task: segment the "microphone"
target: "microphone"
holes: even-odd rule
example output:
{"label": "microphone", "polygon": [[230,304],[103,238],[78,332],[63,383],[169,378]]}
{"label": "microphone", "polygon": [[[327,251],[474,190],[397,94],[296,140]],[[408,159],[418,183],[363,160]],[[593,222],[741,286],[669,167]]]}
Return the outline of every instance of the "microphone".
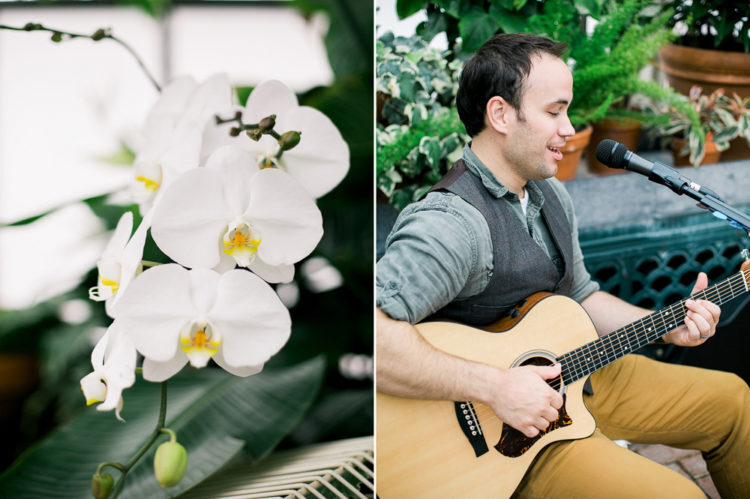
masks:
{"label": "microphone", "polygon": [[620,143],[610,139],[605,139],[599,143],[596,149],[596,158],[602,163],[612,168],[625,169],[648,177],[651,181],[665,185],[678,194],[683,194],[686,188],[721,199],[715,192],[682,175],[676,170],[662,163],[649,161],[633,153]]}

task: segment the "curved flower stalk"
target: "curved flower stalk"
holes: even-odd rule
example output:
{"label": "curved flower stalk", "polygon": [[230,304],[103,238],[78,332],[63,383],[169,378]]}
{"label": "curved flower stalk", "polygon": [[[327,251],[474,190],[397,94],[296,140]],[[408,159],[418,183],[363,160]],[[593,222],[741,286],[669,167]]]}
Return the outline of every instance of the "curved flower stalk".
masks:
{"label": "curved flower stalk", "polygon": [[311,253],[323,235],[322,216],[313,199],[296,180],[282,171],[274,168],[256,170],[252,165],[252,153],[226,145],[209,158],[206,167],[187,172],[170,186],[154,213],[152,225],[152,237],[162,251],[178,263],[191,268],[200,267],[225,270],[238,265],[248,268],[269,282],[290,282],[294,273],[294,264]]}
{"label": "curved flower stalk", "polygon": [[226,74],[216,74],[199,85],[190,77],[179,78],[166,87],[147,118],[144,130],[145,140],[134,161],[134,180],[131,191],[135,200],[139,203],[142,215],[150,210],[165,187],[181,174],[199,166],[202,136],[207,123],[213,123],[213,116],[219,111],[231,105],[233,92]]}
{"label": "curved flower stalk", "polygon": [[211,358],[224,369],[234,375],[247,376],[261,371],[264,363],[286,343],[290,335],[291,323],[289,313],[271,287],[258,277],[244,270],[234,270],[221,274],[205,269],[188,270],[176,264],[168,264],[149,269],[140,275],[130,286],[118,305],[118,316],[112,326],[130,337],[138,351],[144,356],[143,371],[144,378],[151,381],[163,381],[180,371],[188,361],[195,368],[204,367]]}
{"label": "curved flower stalk", "polygon": [[143,221],[131,238],[134,215],[130,212],[126,212],[121,217],[110,240],[97,264],[98,270],[98,279],[97,286],[92,287],[89,291],[89,297],[96,301],[105,301],[106,314],[114,318],[114,308],[117,301],[141,267],[141,263],[148,227],[147,222]]}
{"label": "curved flower stalk", "polygon": [[108,411],[114,409],[117,419],[123,421],[120,415],[123,405],[122,391],[135,383],[136,350],[130,338],[115,330],[111,326],[93,349],[91,356],[91,361],[94,371],[82,378],[80,384],[88,406],[98,402],[97,411]]}
{"label": "curved flower stalk", "polygon": [[228,113],[235,113],[238,109],[242,111],[242,120],[246,123],[259,123],[264,118],[274,115],[276,128],[284,132],[293,130],[301,132],[301,139],[298,145],[280,155],[280,148],[277,140],[269,135],[264,135],[256,142],[243,133],[233,138],[228,135],[229,125],[207,127],[203,140],[204,148],[202,155],[204,159],[223,145],[230,144],[239,146],[253,154],[254,162],[259,168],[275,167],[283,170],[296,178],[314,198],[319,198],[334,188],[345,176],[349,168],[349,149],[335,125],[324,113],[307,106],[299,106],[295,94],[279,80],[268,80],[257,86],[249,97],[244,109],[235,108]]}

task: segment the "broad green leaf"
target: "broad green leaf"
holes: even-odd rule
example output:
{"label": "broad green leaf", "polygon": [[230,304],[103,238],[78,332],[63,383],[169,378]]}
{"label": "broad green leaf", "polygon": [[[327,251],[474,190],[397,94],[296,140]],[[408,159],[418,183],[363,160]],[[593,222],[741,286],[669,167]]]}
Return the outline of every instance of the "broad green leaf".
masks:
{"label": "broad green leaf", "polygon": [[439,139],[435,137],[423,137],[420,142],[419,147],[419,151],[425,158],[428,164],[432,170],[438,170],[442,151]]}
{"label": "broad green leaf", "polygon": [[434,10],[427,13],[427,20],[419,24],[416,31],[418,35],[428,42],[432,40],[436,36],[441,33],[446,31],[447,27],[447,21],[444,14],[438,10]]}
{"label": "broad green leaf", "polygon": [[476,50],[496,32],[500,27],[500,23],[492,16],[482,10],[481,8],[476,7],[463,16],[459,23],[459,29],[463,42],[463,52],[472,52]]}
{"label": "broad green leaf", "polygon": [[[168,382],[167,426],[176,431],[179,441],[188,449],[189,461],[186,476],[178,486],[165,491],[160,488],[153,477],[152,466],[153,447],[128,475],[122,497],[167,497],[188,489],[221,467],[243,448],[255,458],[260,459],[273,449],[300,419],[311,403],[321,383],[323,360],[318,358],[299,365],[279,370],[271,370],[246,378],[232,376],[218,369],[185,370]],[[88,408],[70,423],[59,428],[20,457],[0,478],[0,496],[19,498],[54,497],[90,497],[90,480],[99,463],[105,461],[126,462],[149,436],[156,423],[160,397],[160,385],[139,380],[134,386],[124,392],[125,405],[122,414],[127,423],[118,422],[112,413],[99,412],[93,407]]]}
{"label": "broad green leaf", "polygon": [[400,19],[404,19],[414,14],[424,7],[424,0],[397,0],[396,5],[396,10],[397,14]]}

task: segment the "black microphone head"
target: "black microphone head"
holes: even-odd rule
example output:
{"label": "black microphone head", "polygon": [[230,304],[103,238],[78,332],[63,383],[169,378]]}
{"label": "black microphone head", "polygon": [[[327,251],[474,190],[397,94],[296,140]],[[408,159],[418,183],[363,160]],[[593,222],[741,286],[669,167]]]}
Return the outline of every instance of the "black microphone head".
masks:
{"label": "black microphone head", "polygon": [[623,169],[626,167],[627,163],[625,156],[629,151],[624,145],[616,141],[609,139],[605,139],[599,143],[596,149],[596,157],[598,161],[610,167]]}

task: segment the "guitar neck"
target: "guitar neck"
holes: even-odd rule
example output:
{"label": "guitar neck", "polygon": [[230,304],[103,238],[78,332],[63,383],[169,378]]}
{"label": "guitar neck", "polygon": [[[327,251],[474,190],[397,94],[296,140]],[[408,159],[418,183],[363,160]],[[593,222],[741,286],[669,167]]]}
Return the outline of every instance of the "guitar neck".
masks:
{"label": "guitar neck", "polygon": [[[654,313],[565,354],[558,359],[562,367],[562,376],[565,383],[571,383],[592,373],[629,353],[633,352],[650,343],[682,324],[686,316],[685,299]],[[750,269],[741,271],[725,280],[692,295],[689,299],[707,300],[720,305],[747,292]]]}

